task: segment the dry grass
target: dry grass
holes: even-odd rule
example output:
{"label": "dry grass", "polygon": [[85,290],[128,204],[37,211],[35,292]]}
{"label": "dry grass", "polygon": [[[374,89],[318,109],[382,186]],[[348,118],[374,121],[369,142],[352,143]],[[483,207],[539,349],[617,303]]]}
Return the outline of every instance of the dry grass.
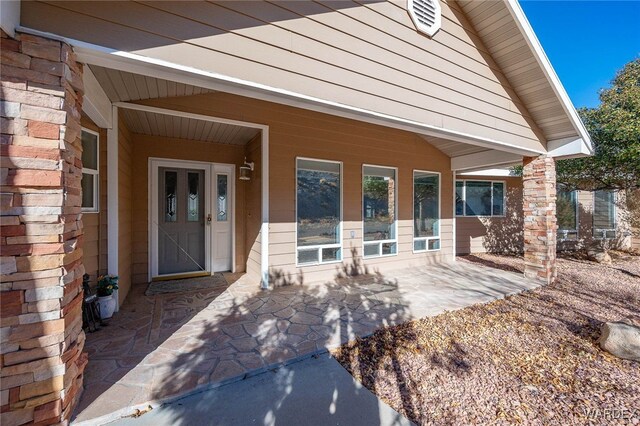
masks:
{"label": "dry grass", "polygon": [[[617,259],[613,266],[605,266],[578,259],[559,259],[558,264],[559,275],[556,283],[501,300],[380,330],[370,337],[342,347],[333,354],[356,378],[394,408],[418,424],[586,424],[592,409],[636,410],[633,420],[625,420],[623,424],[640,424],[640,363],[618,359],[601,350],[597,344],[601,323],[640,315],[640,258]],[[522,270],[523,262],[521,258],[483,255],[463,259],[511,270]],[[595,423],[606,422],[601,416]]]}

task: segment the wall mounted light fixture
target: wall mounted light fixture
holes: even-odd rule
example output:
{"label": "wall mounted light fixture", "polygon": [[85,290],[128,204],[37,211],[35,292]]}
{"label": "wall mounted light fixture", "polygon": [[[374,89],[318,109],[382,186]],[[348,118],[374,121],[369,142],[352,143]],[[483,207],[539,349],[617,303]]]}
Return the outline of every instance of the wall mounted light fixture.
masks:
{"label": "wall mounted light fixture", "polygon": [[251,179],[251,173],[254,169],[254,163],[252,162],[247,162],[246,157],[245,158],[244,163],[239,169],[240,174],[239,179],[239,180],[248,181]]}

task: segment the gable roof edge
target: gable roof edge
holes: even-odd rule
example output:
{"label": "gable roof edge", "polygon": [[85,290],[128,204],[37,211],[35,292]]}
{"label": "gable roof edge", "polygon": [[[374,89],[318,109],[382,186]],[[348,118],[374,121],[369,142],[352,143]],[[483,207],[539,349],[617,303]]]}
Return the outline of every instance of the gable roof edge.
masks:
{"label": "gable roof edge", "polygon": [[522,9],[517,0],[504,0],[507,7],[524,37],[536,60],[550,84],[554,92],[560,101],[571,122],[590,152],[593,152],[593,145],[589,134],[562,84],[559,79]]}

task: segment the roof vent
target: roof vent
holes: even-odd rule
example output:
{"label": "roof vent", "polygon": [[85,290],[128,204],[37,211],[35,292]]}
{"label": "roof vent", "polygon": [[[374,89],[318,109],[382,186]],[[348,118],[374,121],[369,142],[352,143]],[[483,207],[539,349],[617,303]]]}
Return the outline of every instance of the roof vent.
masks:
{"label": "roof vent", "polygon": [[441,23],[441,8],[438,0],[408,0],[408,11],[417,29],[421,32],[431,37],[440,29]]}

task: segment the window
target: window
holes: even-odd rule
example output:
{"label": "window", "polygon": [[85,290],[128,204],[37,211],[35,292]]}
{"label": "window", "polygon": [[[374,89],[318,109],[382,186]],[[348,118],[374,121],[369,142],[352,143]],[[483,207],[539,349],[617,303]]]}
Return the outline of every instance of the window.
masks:
{"label": "window", "polygon": [[217,222],[227,222],[227,204],[228,176],[225,174],[217,174]]}
{"label": "window", "polygon": [[341,210],[341,163],[335,162],[297,158],[297,182],[296,186],[297,196],[296,206],[297,222],[297,265],[309,265],[340,261],[342,257],[341,236],[342,219]]}
{"label": "window", "polygon": [[363,233],[364,243],[363,252],[365,257],[392,255],[397,254],[396,225],[396,169],[392,168],[364,165],[363,170]]}
{"label": "window", "polygon": [[616,237],[616,222],[615,217],[616,213],[615,204],[615,191],[600,190],[594,192],[593,228],[594,238],[603,239],[612,239]]}
{"label": "window", "polygon": [[559,240],[577,240],[578,233],[577,228],[578,207],[577,200],[577,191],[570,191],[564,190],[559,186],[557,193],[556,210],[557,214],[558,230],[557,235]]}
{"label": "window", "polygon": [[478,181],[465,180],[461,181],[456,181],[456,216],[505,216],[505,197],[506,191],[504,182],[488,181]]}
{"label": "window", "polygon": [[416,27],[419,31],[424,33],[431,37],[438,31],[441,25],[441,7],[438,0],[408,0],[408,12]]}
{"label": "window", "polygon": [[98,212],[99,165],[99,134],[83,128],[81,132],[81,139],[83,151],[82,154],[82,163],[83,167],[82,172],[81,186],[82,192],[82,212]]}
{"label": "window", "polygon": [[418,171],[414,171],[413,177],[414,234],[413,243],[414,251],[427,251],[440,249],[440,210],[439,204],[440,194],[440,175],[436,173]]}

